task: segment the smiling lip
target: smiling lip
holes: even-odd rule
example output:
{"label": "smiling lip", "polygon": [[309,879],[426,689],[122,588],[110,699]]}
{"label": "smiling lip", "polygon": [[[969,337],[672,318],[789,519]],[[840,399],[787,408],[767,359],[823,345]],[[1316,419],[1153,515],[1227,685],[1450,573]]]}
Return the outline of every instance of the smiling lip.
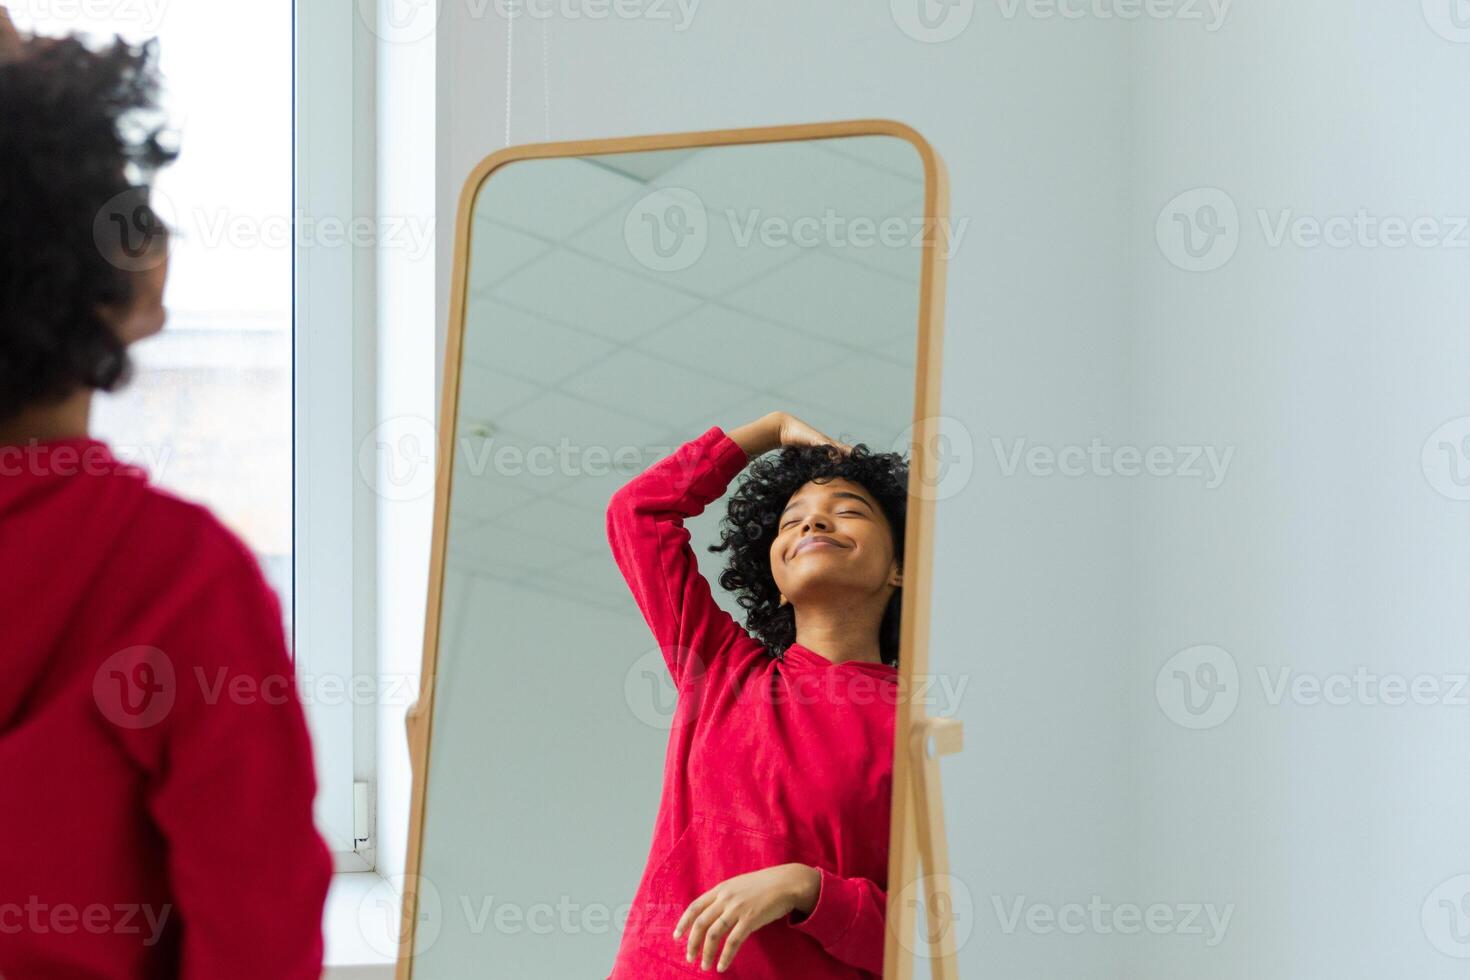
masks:
{"label": "smiling lip", "polygon": [[796,546],[792,553],[793,558],[808,549],[822,546],[842,548],[833,538],[818,535],[804,539]]}

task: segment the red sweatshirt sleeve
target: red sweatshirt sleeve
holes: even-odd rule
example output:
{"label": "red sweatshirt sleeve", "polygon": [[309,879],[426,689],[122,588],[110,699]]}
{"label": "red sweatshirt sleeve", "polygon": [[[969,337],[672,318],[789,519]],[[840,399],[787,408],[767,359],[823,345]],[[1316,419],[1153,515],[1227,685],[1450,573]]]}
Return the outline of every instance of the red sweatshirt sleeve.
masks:
{"label": "red sweatshirt sleeve", "polygon": [[709,584],[699,572],[684,520],[696,516],[724,493],[730,482],[750,461],[744,450],[717,425],[643,471],[613,494],[606,512],[607,533],[613,556],[656,640],[677,687],[685,687],[692,666],[702,667],[745,630],[714,600]]}
{"label": "red sweatshirt sleeve", "polygon": [[793,911],[788,918],[788,925],[816,939],[834,958],[877,976],[882,976],[885,932],[886,892],[871,880],[859,877],[845,878],[819,867],[821,879],[817,901],[809,915]]}
{"label": "red sweatshirt sleeve", "polygon": [[139,729],[119,729],[125,745],[147,774],[147,807],[166,842],[168,880],[177,907],[172,910],[181,929],[180,980],[319,980],[323,959],[322,913],[332,869],[331,854],[314,826],[312,808],[316,785],[308,733],[284,639],[279,604],[249,552],[220,527],[210,553],[211,573],[184,597],[154,646],[171,672],[172,703],[159,721]]}

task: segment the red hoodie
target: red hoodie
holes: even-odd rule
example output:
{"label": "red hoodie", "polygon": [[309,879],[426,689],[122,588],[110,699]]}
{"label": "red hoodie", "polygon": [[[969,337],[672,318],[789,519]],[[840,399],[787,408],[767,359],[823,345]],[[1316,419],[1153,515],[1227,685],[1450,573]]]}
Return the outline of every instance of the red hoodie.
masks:
{"label": "red hoodie", "polygon": [[315,782],[308,737],[285,646],[278,602],[246,547],[204,509],[150,487],[143,472],[119,463],[99,440],[72,439],[0,448],[0,624],[0,976],[8,980],[224,980],[318,980],[322,967],[321,917],[331,869],[330,854],[311,822]]}
{"label": "red hoodie", "polygon": [[865,980],[882,974],[897,669],[861,661],[836,664],[797,643],[779,661],[717,604],[696,563],[683,522],[723,495],[729,483],[750,461],[743,449],[716,426],[643,472],[614,494],[607,512],[607,530],[614,557],[663,653],[679,693],[666,758],[662,796],[651,848],[609,980],[656,980],[713,975],[684,960],[688,936],[675,940],[671,933],[682,912],[697,897],[732,876],[790,862],[810,864],[820,871],[820,893],[811,914],[792,913],[752,933],[723,975],[741,980]]}

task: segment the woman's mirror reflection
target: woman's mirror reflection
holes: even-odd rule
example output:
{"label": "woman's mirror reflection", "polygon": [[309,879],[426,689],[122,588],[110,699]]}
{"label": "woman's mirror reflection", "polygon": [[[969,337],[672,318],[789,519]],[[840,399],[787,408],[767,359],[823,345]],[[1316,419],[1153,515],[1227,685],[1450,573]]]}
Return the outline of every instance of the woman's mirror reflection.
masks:
{"label": "woman's mirror reflection", "polygon": [[[443,578],[425,668],[433,680],[414,873],[424,899],[404,971],[416,980],[458,980],[468,962],[517,976],[572,975],[644,980],[712,971],[735,977],[878,978],[884,970],[903,597],[910,427],[915,401],[923,251],[909,235],[865,251],[844,235],[804,242],[775,230],[922,221],[926,189],[923,159],[907,138],[868,134],[514,160],[490,171],[474,196],[457,259],[461,309],[451,326],[452,476],[439,504],[436,552]],[[647,236],[676,227],[698,233],[697,247],[666,257]],[[553,921],[531,929],[534,910]]]}
{"label": "woman's mirror reflection", "polygon": [[[608,535],[617,562],[681,692],[654,840],[612,976],[658,976],[658,963],[673,951],[705,970],[750,962],[749,975],[839,976],[882,971],[895,700],[874,689],[895,684],[907,467],[901,456],[840,444],[789,413],[775,412],[726,432],[716,425],[619,489],[608,508]],[[729,500],[717,551],[729,554],[719,580],[746,611],[744,628],[717,604],[699,571],[683,522],[704,510],[748,464],[749,472]]]}

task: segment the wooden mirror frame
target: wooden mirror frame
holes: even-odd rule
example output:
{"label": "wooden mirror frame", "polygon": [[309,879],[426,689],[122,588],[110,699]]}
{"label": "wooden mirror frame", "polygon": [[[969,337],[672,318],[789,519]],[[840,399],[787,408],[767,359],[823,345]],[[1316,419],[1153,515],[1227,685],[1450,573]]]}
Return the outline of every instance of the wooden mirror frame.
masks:
{"label": "wooden mirror frame", "polygon": [[[618,153],[868,136],[898,137],[913,145],[922,160],[925,180],[925,238],[921,251],[913,427],[904,563],[911,585],[902,591],[899,696],[896,708],[887,895],[921,888],[934,978],[949,980],[956,976],[953,924],[949,916],[947,852],[936,757],[960,749],[959,722],[930,716],[914,696],[913,677],[927,675],[933,541],[933,499],[913,491],[936,484],[933,456],[918,449],[938,437],[945,255],[935,231],[948,216],[948,181],[942,160],[924,138],[906,124],[888,120],[850,121],[517,145],[486,156],[470,173],[460,194],[456,223],[448,329],[437,452],[434,521],[419,700],[409,709],[406,718],[413,775],[406,874],[404,879],[397,980],[411,980],[426,797],[455,440],[457,425],[471,230],[478,193],[495,171],[512,162]],[[915,953],[901,937],[914,937],[916,926],[913,902],[888,902],[883,980],[911,980]]]}

